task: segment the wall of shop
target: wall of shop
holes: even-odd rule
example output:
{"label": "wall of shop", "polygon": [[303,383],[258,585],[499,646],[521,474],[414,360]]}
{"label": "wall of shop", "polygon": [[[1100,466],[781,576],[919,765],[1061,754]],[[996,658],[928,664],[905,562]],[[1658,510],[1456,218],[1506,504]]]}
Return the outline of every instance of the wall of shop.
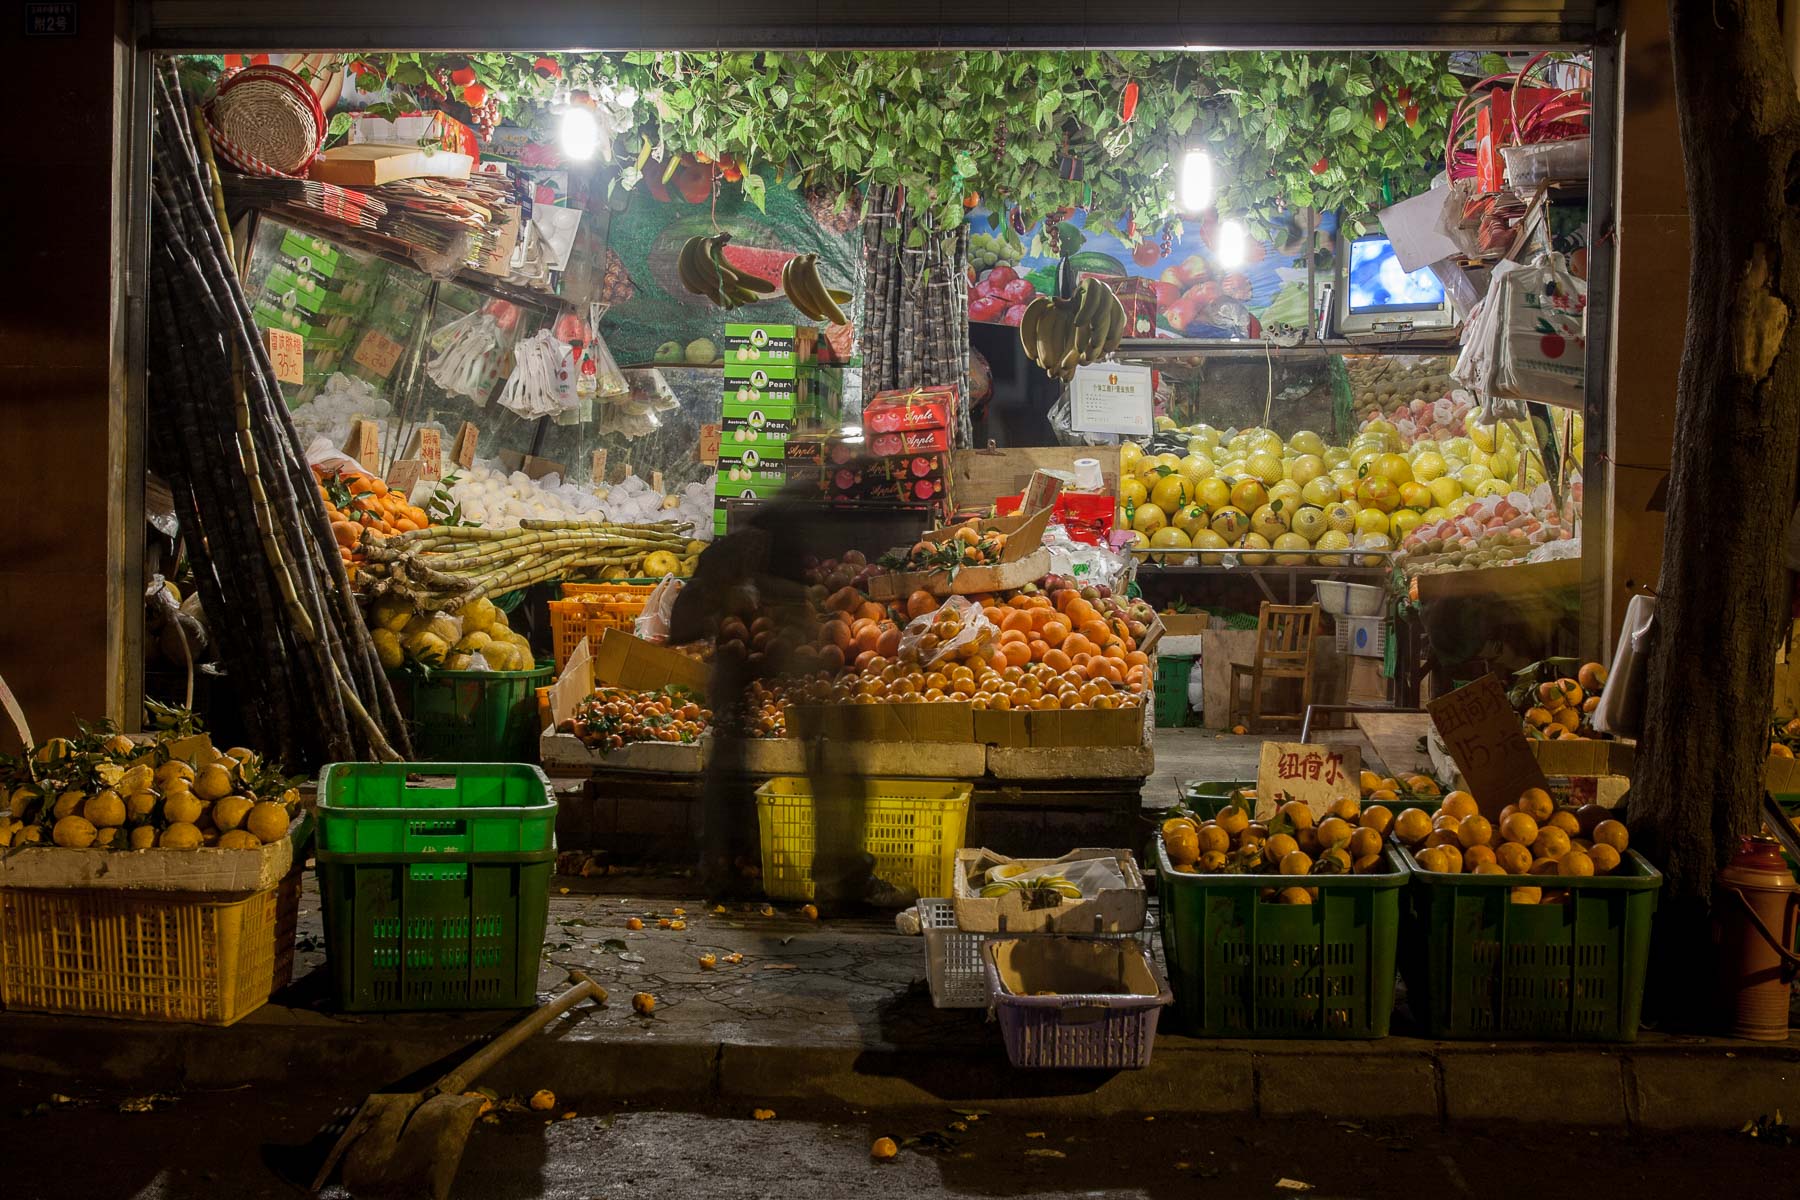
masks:
{"label": "wall of shop", "polygon": [[1630,593],[1655,585],[1661,563],[1663,516],[1647,507],[1666,475],[1672,454],[1676,384],[1685,322],[1690,230],[1675,111],[1667,5],[1660,0],[1626,0],[1622,7],[1626,33],[1620,221],[1617,360],[1613,444],[1613,631],[1617,629]]}
{"label": "wall of shop", "polygon": [[[115,354],[114,274],[121,257],[114,207],[118,179],[113,151],[124,66],[115,33],[125,26],[127,4],[77,4],[74,36],[28,37],[19,5],[0,24],[13,104],[8,125],[9,186],[0,191],[0,277],[8,282],[0,292],[0,548],[0,667],[38,737],[70,731],[77,716],[91,720],[108,709],[109,673],[109,539],[124,534],[109,518],[116,498],[139,483],[116,474],[108,447],[121,445],[123,407],[110,402],[123,392],[123,363]],[[9,721],[0,721],[0,749],[16,743]]]}

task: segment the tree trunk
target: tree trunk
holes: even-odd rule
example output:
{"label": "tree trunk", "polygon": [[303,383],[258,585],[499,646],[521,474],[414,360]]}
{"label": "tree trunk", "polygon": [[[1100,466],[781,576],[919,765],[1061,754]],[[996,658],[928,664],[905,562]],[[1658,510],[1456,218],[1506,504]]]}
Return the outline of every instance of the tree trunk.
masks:
{"label": "tree trunk", "polygon": [[[1784,531],[1794,503],[1800,426],[1800,359],[1791,320],[1800,289],[1800,113],[1793,76],[1783,48],[1776,0],[1671,0],[1675,84],[1691,221],[1691,263],[1685,343],[1678,381],[1674,445],[1654,650],[1650,653],[1645,721],[1631,799],[1633,837],[1665,874],[1652,967],[1652,1003],[1665,1019],[1707,1021],[1712,978],[1707,912],[1714,876],[1742,835],[1756,831],[1772,697],[1774,651],[1789,612],[1789,584],[1783,559]],[[1620,416],[1629,420],[1631,397],[1623,397]]]}

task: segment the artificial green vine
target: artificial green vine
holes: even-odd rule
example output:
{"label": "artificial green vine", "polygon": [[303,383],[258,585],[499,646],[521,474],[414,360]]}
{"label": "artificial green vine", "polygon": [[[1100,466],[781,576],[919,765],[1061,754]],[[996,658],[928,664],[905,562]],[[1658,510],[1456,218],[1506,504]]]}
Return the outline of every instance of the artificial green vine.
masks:
{"label": "artificial green vine", "polygon": [[[1205,145],[1216,161],[1219,211],[1275,225],[1296,206],[1342,210],[1351,221],[1427,185],[1440,165],[1445,126],[1468,81],[1450,71],[1450,57],[1439,53],[1043,51],[737,52],[636,52],[619,55],[419,54],[362,56],[351,67],[396,85],[392,108],[459,101],[473,72],[474,95],[512,120],[567,93],[611,91],[629,101],[634,123],[614,149],[629,187],[641,170],[661,170],[681,153],[732,163],[752,203],[762,204],[765,173],[778,185],[849,189],[870,184],[902,187],[911,207],[948,229],[971,203],[1020,207],[1029,223],[1059,210],[1080,208],[1135,228],[1137,238],[1155,240],[1174,213],[1175,164],[1187,146]],[[1135,117],[1123,120],[1121,97],[1136,83]]]}

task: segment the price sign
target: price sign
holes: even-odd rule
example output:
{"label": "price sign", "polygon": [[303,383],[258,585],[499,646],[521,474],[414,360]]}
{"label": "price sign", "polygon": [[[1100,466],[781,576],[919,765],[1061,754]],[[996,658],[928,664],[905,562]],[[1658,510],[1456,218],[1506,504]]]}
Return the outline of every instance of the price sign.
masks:
{"label": "price sign", "polygon": [[367,469],[379,459],[379,429],[374,421],[359,417],[353,419],[349,433],[342,451]]}
{"label": "price sign", "polygon": [[660,495],[664,493],[665,487],[663,473],[659,470],[653,470],[651,477],[651,485],[653,490]]}
{"label": "price sign", "polygon": [[420,459],[426,477],[434,479],[441,477],[443,457],[441,430],[431,427],[422,427],[416,431],[414,439],[415,450],[412,456]]}
{"label": "price sign", "polygon": [[386,379],[393,371],[404,351],[404,346],[379,332],[371,330],[362,337],[353,355],[353,360],[380,378]]}
{"label": "price sign", "polygon": [[1311,744],[1266,742],[1262,745],[1257,777],[1256,820],[1271,818],[1281,805],[1294,800],[1305,802],[1316,818],[1325,813],[1340,799],[1360,799],[1360,752],[1356,747]]}
{"label": "price sign", "polygon": [[275,328],[265,329],[265,342],[278,383],[304,384],[304,338],[294,331]]}
{"label": "price sign", "polygon": [[1467,783],[1481,813],[1491,821],[1497,821],[1500,810],[1516,801],[1527,788],[1548,788],[1546,778],[1523,735],[1520,719],[1512,708],[1500,679],[1491,673],[1428,704],[1427,709],[1450,754]]}
{"label": "price sign", "polygon": [[608,450],[600,449],[591,452],[590,461],[590,484],[599,485],[605,483],[607,476],[607,468]]}
{"label": "price sign", "polygon": [[716,465],[719,460],[722,442],[722,428],[720,424],[703,424],[700,429],[699,460],[704,465]]}
{"label": "price sign", "polygon": [[397,491],[410,496],[411,491],[425,475],[425,464],[417,458],[397,459],[388,472],[387,482],[391,491]]}
{"label": "price sign", "polygon": [[451,458],[464,471],[472,469],[478,441],[478,431],[474,424],[464,421],[452,445]]}

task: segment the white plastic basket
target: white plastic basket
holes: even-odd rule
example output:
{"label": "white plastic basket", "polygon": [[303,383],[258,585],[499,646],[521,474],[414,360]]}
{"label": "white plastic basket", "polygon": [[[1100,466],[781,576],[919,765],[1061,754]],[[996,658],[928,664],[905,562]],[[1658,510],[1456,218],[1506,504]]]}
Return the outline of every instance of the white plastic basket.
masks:
{"label": "white plastic basket", "polygon": [[1389,623],[1386,619],[1374,617],[1340,616],[1336,618],[1336,645],[1339,653],[1366,657],[1385,658]]}
{"label": "white plastic basket", "polygon": [[[1056,934],[1009,934],[964,932],[957,924],[953,901],[947,898],[922,898],[916,903],[925,942],[928,982],[934,1006],[938,1008],[989,1008],[991,1003],[988,979],[982,955],[983,942],[993,938],[1048,937]],[[1150,946],[1156,922],[1147,914],[1144,929],[1133,933],[1093,936],[1135,938]]]}
{"label": "white plastic basket", "polygon": [[1385,591],[1378,586],[1330,580],[1314,580],[1318,601],[1323,611],[1335,617],[1374,617],[1381,613],[1385,604]]}

